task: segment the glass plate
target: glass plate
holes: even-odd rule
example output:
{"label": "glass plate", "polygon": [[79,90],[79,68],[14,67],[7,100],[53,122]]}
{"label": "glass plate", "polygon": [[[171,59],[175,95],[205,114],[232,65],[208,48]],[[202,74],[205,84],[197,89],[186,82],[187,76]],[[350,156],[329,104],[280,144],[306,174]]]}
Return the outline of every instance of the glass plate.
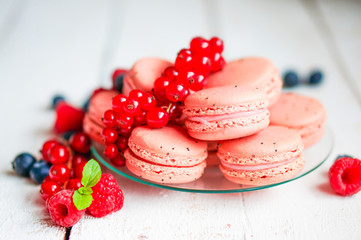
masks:
{"label": "glass plate", "polygon": [[228,193],[252,191],[273,187],[292,181],[307,175],[323,164],[327,159],[333,147],[333,136],[332,131],[327,127],[323,138],[317,143],[311,147],[303,151],[305,160],[305,165],[302,171],[295,177],[285,181],[273,184],[262,186],[242,185],[231,182],[224,178],[218,167],[207,167],[202,177],[196,181],[190,183],[180,184],[164,184],[152,182],[138,177],[132,173],[125,167],[114,167],[107,158],[102,155],[102,146],[98,144],[94,144],[91,148],[92,153],[96,159],[106,167],[116,173],[131,180],[151,186],[178,191],[205,193]]}

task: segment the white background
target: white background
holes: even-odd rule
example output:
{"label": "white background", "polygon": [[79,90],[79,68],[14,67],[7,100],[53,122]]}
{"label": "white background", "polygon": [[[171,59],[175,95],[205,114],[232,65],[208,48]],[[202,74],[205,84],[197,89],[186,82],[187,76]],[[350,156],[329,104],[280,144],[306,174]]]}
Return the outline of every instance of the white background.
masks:
{"label": "white background", "polygon": [[325,72],[325,83],[318,87],[298,87],[295,91],[319,98],[328,110],[328,126],[333,130],[335,137],[335,146],[331,157],[324,165],[308,176],[287,184],[273,188],[254,192],[218,195],[175,192],[142,185],[122,178],[117,179],[125,194],[125,205],[121,211],[100,219],[85,217],[71,229],[70,239],[92,239],[96,238],[119,239],[361,239],[361,194],[346,198],[335,195],[328,184],[327,172],[337,154],[346,153],[361,157],[361,1],[223,1],[219,0],[203,1],[169,1],[65,0],[59,1],[21,0],[0,0],[0,147],[0,239],[64,239],[66,229],[53,225],[38,194],[39,186],[26,179],[15,176],[9,164],[18,152],[27,151],[36,154],[44,141],[50,137],[55,114],[47,109],[52,95],[59,92],[65,94],[71,103],[80,105],[92,90],[99,85],[110,86],[110,74],[115,67],[130,67],[138,59],[145,56],[157,56],[173,60],[178,50],[187,46],[191,38],[197,35],[208,37],[219,35],[225,42],[225,56],[227,60],[253,55],[268,57],[282,70],[292,67],[305,77],[316,66]]}

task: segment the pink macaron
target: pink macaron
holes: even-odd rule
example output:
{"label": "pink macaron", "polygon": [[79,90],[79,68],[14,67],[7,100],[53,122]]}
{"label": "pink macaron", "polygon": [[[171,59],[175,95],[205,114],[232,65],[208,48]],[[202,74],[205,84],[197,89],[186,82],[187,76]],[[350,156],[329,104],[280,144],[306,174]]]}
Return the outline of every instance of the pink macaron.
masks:
{"label": "pink macaron", "polygon": [[161,76],[164,70],[168,67],[172,65],[172,63],[166,60],[154,57],[146,57],[148,58],[143,58],[137,61],[127,73],[124,77],[123,94],[128,96],[131,90],[138,89],[145,92],[149,92],[152,90],[155,80]]}
{"label": "pink macaron", "polygon": [[268,96],[270,106],[275,103],[280,95],[282,87],[282,80],[278,69],[272,62],[267,59],[258,57],[250,57],[228,62],[222,70],[216,73],[210,75],[207,79],[207,88],[209,88],[226,85],[234,85],[255,87],[262,88],[265,90]]}
{"label": "pink macaron", "polygon": [[225,140],[248,136],[253,134],[267,127],[269,123],[268,99],[266,94],[261,90],[257,88],[241,87],[237,85],[229,85],[219,87],[204,89],[189,95],[185,100],[183,113],[188,116],[185,123],[187,129],[190,136],[197,139],[209,141]]}
{"label": "pink macaron", "polygon": [[102,135],[102,131],[104,127],[102,120],[103,115],[105,111],[112,108],[112,98],[118,94],[120,94],[116,91],[110,90],[106,90],[99,92],[93,96],[90,100],[88,111],[85,115],[83,122],[83,129],[86,134],[88,134],[91,139],[97,142],[102,144],[104,143]]}
{"label": "pink macaron", "polygon": [[194,181],[201,177],[206,166],[207,150],[207,143],[195,140],[189,137],[183,128],[175,126],[167,126],[158,129],[154,129],[144,126],[140,126],[133,130],[128,142],[129,148],[125,151],[124,155],[126,159],[126,166],[132,173],[140,177],[154,182],[165,183],[184,183]]}
{"label": "pink macaron", "polygon": [[286,93],[282,94],[278,101],[270,108],[271,115],[270,120],[272,125],[278,125],[283,126],[297,130],[301,135],[305,148],[309,147],[319,141],[322,137],[324,133],[327,114],[325,109],[321,102],[316,99],[292,93]]}
{"label": "pink macaron", "polygon": [[251,185],[266,185],[284,181],[294,177],[301,171],[304,165],[304,160],[302,152],[303,148],[302,140],[300,135],[297,131],[280,126],[269,126],[266,129],[251,136],[228,141],[221,142],[219,146],[218,155],[221,160],[220,168],[225,177],[230,181],[240,184]]}

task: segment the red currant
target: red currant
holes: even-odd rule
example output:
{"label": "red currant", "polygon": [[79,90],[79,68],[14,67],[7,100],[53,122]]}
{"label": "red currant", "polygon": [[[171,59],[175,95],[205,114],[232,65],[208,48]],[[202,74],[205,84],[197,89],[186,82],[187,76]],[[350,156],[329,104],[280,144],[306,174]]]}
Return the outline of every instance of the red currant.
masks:
{"label": "red currant", "polygon": [[185,97],[189,94],[189,90],[180,83],[176,82],[174,82],[166,89],[166,93],[168,100],[172,102],[183,101]]}
{"label": "red currant", "polygon": [[205,54],[209,52],[210,50],[210,45],[209,41],[201,37],[196,37],[192,39],[190,45],[190,51],[191,49],[192,53],[201,54]]}
{"label": "red currant", "polygon": [[141,106],[143,110],[148,111],[152,108],[156,107],[157,102],[156,101],[155,96],[150,93],[145,93],[143,97],[143,100],[141,104],[143,106]]}
{"label": "red currant", "polygon": [[205,77],[201,74],[197,74],[188,80],[189,81],[188,84],[189,89],[194,91],[198,91],[205,87],[207,82]]}
{"label": "red currant", "polygon": [[200,73],[205,76],[208,76],[211,70],[211,60],[209,57],[200,55],[196,55],[194,58],[193,63],[193,69],[197,70],[195,71],[199,73]]}
{"label": "red currant", "polygon": [[49,175],[43,180],[43,182],[42,183],[50,181],[52,181]]}
{"label": "red currant", "polygon": [[117,146],[120,151],[123,152],[127,149],[128,145],[128,138],[124,137],[120,137],[120,139],[119,137],[116,143]]}
{"label": "red currant", "polygon": [[167,111],[169,115],[170,120],[175,120],[179,118],[182,115],[181,104],[178,102],[174,103],[172,103],[167,107]]}
{"label": "red currant", "polygon": [[54,146],[50,151],[50,162],[53,164],[62,164],[68,162],[70,155],[69,151],[65,146],[61,145],[56,145],[58,146]]}
{"label": "red currant", "polygon": [[192,52],[188,49],[182,49],[178,54],[178,55],[175,61],[175,65],[176,69],[183,70],[188,70],[192,68],[192,60],[193,62]]}
{"label": "red currant", "polygon": [[60,145],[60,143],[56,140],[49,140],[45,142],[42,147],[41,152],[42,156],[44,160],[49,162],[50,160],[50,152],[52,148],[58,145]]}
{"label": "red currant", "polygon": [[110,127],[115,127],[116,125],[116,112],[112,110],[108,110],[104,112],[102,120],[105,126]]}
{"label": "red currant", "polygon": [[167,67],[164,71],[162,76],[163,76],[171,80],[171,81],[175,81],[179,73],[177,69],[173,66],[169,66],[171,67]]}
{"label": "red currant", "polygon": [[141,98],[142,100],[144,94],[141,90],[135,89],[133,90],[129,93],[129,95],[128,99],[135,99],[139,101],[141,101]]}
{"label": "red currant", "polygon": [[90,150],[90,138],[83,132],[78,132],[74,134],[73,134],[70,139],[69,142],[72,149],[76,152],[84,154],[88,153]]}
{"label": "red currant", "polygon": [[56,182],[52,181],[46,181],[48,182],[44,182],[41,184],[40,193],[43,200],[47,200],[47,199],[55,194],[61,190],[61,186]]}
{"label": "red currant", "polygon": [[167,112],[163,109],[159,107],[151,109],[149,112],[148,112],[146,117],[147,125],[153,128],[160,128],[164,126],[168,123],[169,119],[169,116]]}
{"label": "red currant", "polygon": [[66,189],[74,190],[78,190],[80,187],[84,187],[83,186],[81,183],[81,179],[77,178],[72,178],[74,179],[70,179],[67,184],[66,187]]}
{"label": "red currant", "polygon": [[88,161],[85,156],[77,154],[75,154],[72,158],[72,167],[73,169],[76,168],[76,167],[84,162],[87,163]]}
{"label": "red currant", "polygon": [[133,126],[131,126],[126,129],[119,128],[118,130],[118,134],[121,136],[125,137],[129,137],[130,136],[133,129]]}
{"label": "red currant", "polygon": [[210,39],[210,46],[212,51],[216,53],[222,53],[224,49],[223,41],[220,39],[216,37],[214,37]]}
{"label": "red currant", "polygon": [[133,125],[133,123],[134,121],[132,116],[130,116],[126,113],[119,113],[116,118],[117,126],[119,126],[121,128],[126,129]]}
{"label": "red currant", "polygon": [[56,164],[51,167],[49,171],[49,175],[52,180],[56,182],[63,183],[65,183],[70,177],[70,170],[66,165],[62,164]]}
{"label": "red currant", "polygon": [[220,71],[224,66],[225,65],[225,61],[220,53],[213,53],[215,54],[211,55],[211,71],[214,72]]}
{"label": "red currant", "polygon": [[117,140],[118,136],[118,133],[116,129],[114,128],[104,128],[102,131],[102,135],[104,138],[106,143],[113,143]]}
{"label": "red currant", "polygon": [[181,71],[178,76],[177,81],[178,82],[182,84],[184,86],[188,88],[189,84],[192,80],[191,80],[195,74],[196,73],[192,70],[187,70],[189,71]]}
{"label": "red currant", "polygon": [[165,77],[161,77],[157,79],[156,80],[154,84],[154,94],[157,100],[164,101],[168,100],[167,99],[166,94],[166,88],[170,85],[171,81],[171,80]]}
{"label": "red currant", "polygon": [[123,107],[123,111],[128,114],[128,115],[133,116],[137,114],[141,108],[139,101],[135,99],[129,99],[124,103]]}
{"label": "red currant", "polygon": [[115,158],[118,154],[119,153],[118,148],[116,144],[106,144],[104,150],[104,154],[107,158],[111,159]]}
{"label": "red currant", "polygon": [[124,107],[126,100],[127,102],[127,97],[122,94],[119,94],[114,97],[113,96],[112,102],[112,106],[113,110],[118,111],[123,111],[123,107]]}
{"label": "red currant", "polygon": [[135,116],[134,117],[134,125],[137,126],[142,125],[146,123],[146,116],[147,112],[146,111],[142,111]]}
{"label": "red currant", "polygon": [[118,167],[123,166],[125,165],[125,159],[123,155],[122,154],[118,154],[115,158],[111,159],[111,162],[116,166],[120,166]]}
{"label": "red currant", "polygon": [[75,166],[73,170],[74,170],[74,175],[75,175],[74,177],[82,179],[82,175],[83,169],[85,165],[88,162],[86,161],[84,162],[82,162]]}

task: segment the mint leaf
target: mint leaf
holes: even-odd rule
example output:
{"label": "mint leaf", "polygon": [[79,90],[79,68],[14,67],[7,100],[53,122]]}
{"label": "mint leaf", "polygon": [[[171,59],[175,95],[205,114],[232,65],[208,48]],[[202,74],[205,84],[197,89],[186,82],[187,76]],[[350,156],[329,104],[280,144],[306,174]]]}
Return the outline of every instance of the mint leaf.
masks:
{"label": "mint leaf", "polygon": [[82,187],[77,190],[80,194],[85,195],[89,195],[93,193],[92,189],[89,187]]}
{"label": "mint leaf", "polygon": [[88,208],[91,204],[93,200],[93,199],[92,195],[88,194],[82,194],[78,192],[80,191],[75,191],[72,198],[73,198],[73,202],[75,206],[78,210],[82,210]]}
{"label": "mint leaf", "polygon": [[81,182],[84,187],[91,187],[95,186],[98,182],[101,176],[101,170],[100,166],[96,160],[92,159],[86,163],[83,169],[83,173],[82,171],[83,176]]}

